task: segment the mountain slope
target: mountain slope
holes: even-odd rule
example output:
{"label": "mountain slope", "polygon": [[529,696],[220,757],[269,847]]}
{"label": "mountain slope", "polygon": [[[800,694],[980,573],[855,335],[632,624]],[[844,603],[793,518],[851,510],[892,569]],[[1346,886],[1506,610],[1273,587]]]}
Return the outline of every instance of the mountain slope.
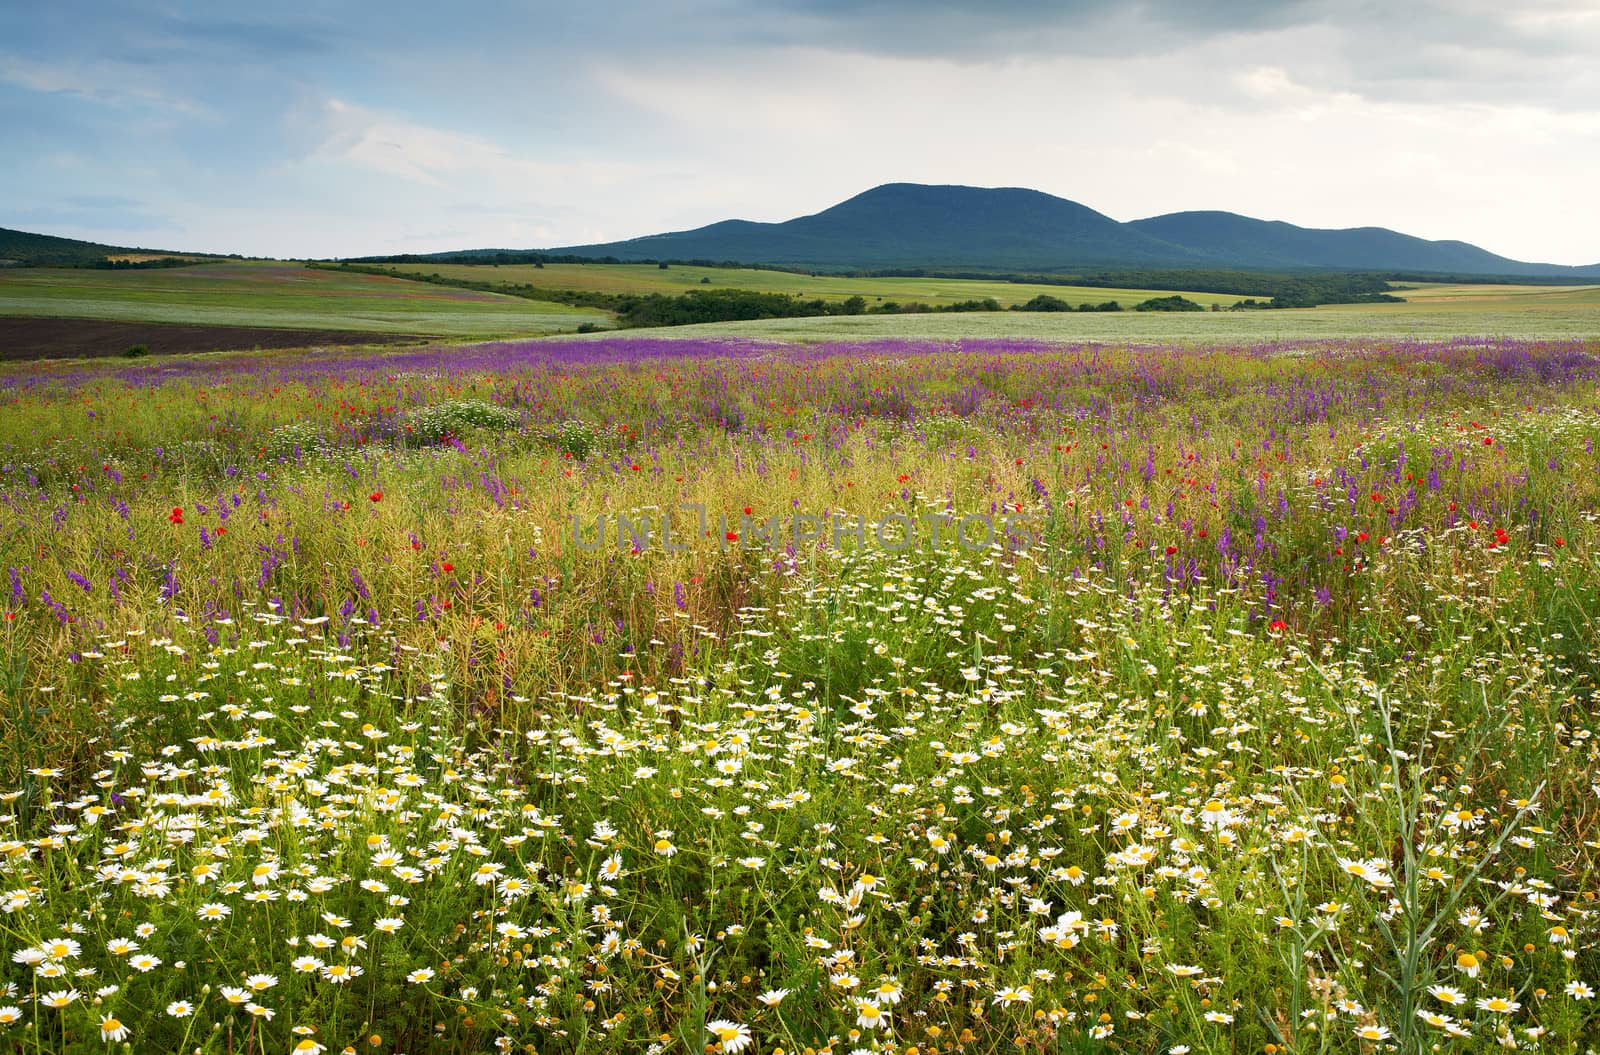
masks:
{"label": "mountain slope", "polygon": [[976,266],[1027,268],[1203,263],[1205,258],[1193,250],[1168,244],[1075,202],[1027,189],[885,184],[818,213],[778,224],[731,220],[688,231],[666,233],[625,241],[553,251],[631,260],[668,258],[726,260],[818,267]]}
{"label": "mountain slope", "polygon": [[1504,276],[1600,277],[1600,264],[1579,268],[1514,261],[1460,241],[1430,241],[1375,227],[1340,230],[1311,229],[1224,212],[1182,212],[1121,223],[1076,202],[1024,188],[993,189],[896,183],[877,187],[816,214],[774,224],[731,219],[696,229],[608,243],[551,249],[552,253],[625,260],[709,260],[828,269],[929,267],[1051,271],[1084,268],[1140,267],[1369,270]]}
{"label": "mountain slope", "polygon": [[1168,214],[1130,222],[1126,225],[1156,238],[1203,253],[1218,262],[1235,266],[1417,271],[1461,274],[1548,275],[1591,270],[1522,262],[1502,257],[1459,240],[1431,241],[1376,227],[1344,229],[1309,229],[1278,221],[1265,221],[1222,211],[1197,211]]}
{"label": "mountain slope", "polygon": [[199,256],[204,254],[173,254],[165,251],[119,247],[79,240],[4,228],[0,228],[0,266],[88,265],[102,262],[111,257],[147,255],[152,256]]}

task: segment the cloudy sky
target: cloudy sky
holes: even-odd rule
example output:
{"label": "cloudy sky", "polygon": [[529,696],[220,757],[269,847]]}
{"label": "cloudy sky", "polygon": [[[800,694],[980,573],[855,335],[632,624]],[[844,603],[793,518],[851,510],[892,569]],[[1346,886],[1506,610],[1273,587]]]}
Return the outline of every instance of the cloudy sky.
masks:
{"label": "cloudy sky", "polygon": [[891,181],[1030,187],[1079,201],[1121,220],[1186,209],[1224,209],[1311,226],[1383,225],[1428,238],[1460,238],[1514,258],[1566,264],[1600,263],[1600,0],[1056,0],[591,0],[581,3],[166,0],[6,2],[0,13],[0,225],[137,246],[288,256],[568,245],[692,227],[723,218],[780,220],[817,211],[869,187]]}

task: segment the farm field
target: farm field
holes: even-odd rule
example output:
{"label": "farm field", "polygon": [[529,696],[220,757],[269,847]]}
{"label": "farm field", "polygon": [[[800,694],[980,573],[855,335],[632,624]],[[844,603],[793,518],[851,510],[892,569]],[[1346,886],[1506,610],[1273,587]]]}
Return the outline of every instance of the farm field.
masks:
{"label": "farm field", "polygon": [[582,322],[604,322],[606,314],[500,295],[449,289],[374,276],[338,273],[279,263],[228,262],[167,269],[118,271],[46,268],[0,269],[0,315],[315,330],[342,330],[461,338],[539,335],[576,329]]}
{"label": "farm field", "polygon": [[[898,277],[855,278],[844,276],[809,275],[750,268],[726,268],[673,265],[664,270],[653,264],[547,264],[542,268],[526,265],[423,264],[376,265],[406,273],[509,285],[530,284],[543,289],[591,291],[616,294],[643,293],[679,294],[704,287],[707,279],[711,288],[756,290],[839,302],[859,294],[872,305],[882,301],[944,305],[993,297],[1005,307],[1023,303],[1042,293],[1074,305],[1117,300],[1125,310],[1146,299],[1173,295],[1173,291],[1032,284],[966,279]],[[1180,294],[1209,308],[1212,304],[1230,305],[1244,298],[1237,294],[1186,292]]]}
{"label": "farm field", "polygon": [[630,335],[394,350],[380,355],[235,355],[0,367],[0,734],[12,747],[0,772],[0,1037],[20,1051],[157,1051],[918,1052],[1587,1052],[1600,1040],[1596,658],[1600,653],[1600,339],[1239,336],[1204,324],[1368,317],[1322,310],[1183,316],[1184,328],[1074,344],[913,328],[990,317],[894,317],[899,336],[785,344],[749,323],[682,340]]}
{"label": "farm field", "polygon": [[1086,313],[977,312],[919,315],[877,315],[776,319],[680,326],[664,332],[683,338],[743,337],[804,343],[905,338],[930,341],[1016,339],[1056,342],[1246,342],[1360,338],[1387,339],[1442,339],[1480,335],[1525,338],[1591,338],[1600,332],[1600,307],[1586,304],[1508,308],[1493,303],[1428,301],[1414,304],[1341,305],[1299,309],[1181,313],[1148,312]]}

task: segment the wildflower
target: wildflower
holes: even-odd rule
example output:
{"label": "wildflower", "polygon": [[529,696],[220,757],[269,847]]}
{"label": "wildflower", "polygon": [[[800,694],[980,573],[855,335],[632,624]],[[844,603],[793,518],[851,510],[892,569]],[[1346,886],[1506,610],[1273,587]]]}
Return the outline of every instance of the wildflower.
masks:
{"label": "wildflower", "polygon": [[889,1013],[881,1008],[876,1003],[866,1000],[857,1000],[854,1005],[857,1012],[856,1024],[864,1029],[875,1030],[889,1023]]}
{"label": "wildflower", "polygon": [[81,994],[75,989],[68,990],[58,990],[47,993],[38,1000],[46,1006],[55,1009],[65,1008],[80,998]]}
{"label": "wildflower", "polygon": [[1393,882],[1386,872],[1386,863],[1378,859],[1370,859],[1362,861],[1340,858],[1338,864],[1344,872],[1362,879],[1375,888],[1384,889],[1392,887]]}
{"label": "wildflower", "polygon": [[1595,990],[1582,981],[1575,980],[1567,983],[1564,989],[1567,995],[1579,1000],[1592,999],[1595,994]]}
{"label": "wildflower", "polygon": [[262,974],[258,973],[248,977],[245,982],[246,987],[255,992],[263,992],[277,985],[278,981],[277,977],[269,974]]}
{"label": "wildflower", "polygon": [[1429,993],[1442,1002],[1451,1005],[1458,1006],[1466,1004],[1466,996],[1461,991],[1445,985],[1434,985],[1429,987]]}
{"label": "wildflower", "polygon": [[164,962],[153,955],[140,954],[130,958],[128,962],[130,966],[142,973],[147,973]]}
{"label": "wildflower", "polygon": [[734,1053],[739,1051],[753,1043],[753,1034],[747,1025],[719,1019],[707,1023],[707,1029],[716,1039],[719,1050],[723,1052]]}
{"label": "wildflower", "polygon": [[375,930],[387,934],[395,934],[404,924],[404,920],[400,918],[387,917],[375,919],[373,926]]}
{"label": "wildflower", "polygon": [[1234,1020],[1234,1016],[1230,1013],[1218,1011],[1207,1011],[1204,1016],[1205,1020],[1211,1022],[1221,1024],[1231,1024]]}
{"label": "wildflower", "polygon": [[21,1021],[22,1015],[20,1008],[13,1006],[0,1007],[0,1027],[8,1027]]}
{"label": "wildflower", "polygon": [[1360,1039],[1372,1041],[1381,1041],[1389,1039],[1392,1034],[1388,1027],[1377,1025],[1366,1025],[1355,1028],[1354,1035]]}
{"label": "wildflower", "polygon": [[896,981],[889,979],[880,983],[872,992],[878,1001],[890,1005],[898,1005],[903,997],[903,987]]}
{"label": "wildflower", "polygon": [[364,972],[360,966],[353,964],[329,964],[322,968],[321,975],[326,981],[336,984],[346,984]]}
{"label": "wildflower", "polygon": [[130,1030],[118,1019],[110,1015],[101,1017],[100,1026],[100,1036],[103,1042],[114,1043],[124,1041],[130,1034]]}
{"label": "wildflower", "polygon": [[666,857],[670,857],[676,854],[678,850],[670,840],[666,838],[658,838],[653,845],[653,849],[656,854]]}
{"label": "wildflower", "polygon": [[1027,986],[1017,987],[1004,987],[995,991],[993,1000],[994,1004],[1008,1007],[1014,1004],[1027,1003],[1032,999],[1031,989]]}
{"label": "wildflower", "polygon": [[1456,966],[1458,970],[1472,978],[1476,978],[1481,968],[1480,962],[1476,956],[1469,952],[1464,951],[1457,956]]}
{"label": "wildflower", "polygon": [[50,959],[57,960],[63,960],[77,957],[81,951],[81,945],[75,940],[68,938],[57,938],[43,944],[41,948]]}
{"label": "wildflower", "polygon": [[1475,1002],[1478,1009],[1497,1014],[1513,1014],[1522,1007],[1519,1002],[1500,997],[1492,997],[1490,998],[1480,998]]}
{"label": "wildflower", "polygon": [[792,991],[785,988],[779,988],[766,991],[758,996],[758,1000],[764,1005],[770,1008],[777,1007]]}
{"label": "wildflower", "polygon": [[310,1037],[299,1040],[292,1049],[292,1055],[319,1055],[328,1049]]}
{"label": "wildflower", "polygon": [[424,967],[412,971],[406,977],[407,982],[415,985],[424,984],[431,980],[435,975],[434,969]]}
{"label": "wildflower", "polygon": [[165,1010],[166,1014],[171,1017],[178,1018],[188,1017],[193,1014],[194,1008],[189,1002],[180,1000],[168,1004]]}

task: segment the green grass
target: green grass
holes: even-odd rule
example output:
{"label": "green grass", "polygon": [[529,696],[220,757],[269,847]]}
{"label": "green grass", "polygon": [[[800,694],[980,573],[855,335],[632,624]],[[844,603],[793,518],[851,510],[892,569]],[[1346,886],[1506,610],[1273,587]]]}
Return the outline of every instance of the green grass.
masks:
{"label": "green grass", "polygon": [[1429,304],[1327,306],[1319,308],[1207,313],[967,313],[931,315],[859,316],[783,319],[696,325],[655,332],[673,337],[694,338],[745,336],[807,342],[901,338],[936,341],[966,338],[1021,338],[1068,341],[1270,341],[1314,338],[1391,337],[1444,338],[1475,335],[1519,337],[1589,337],[1600,335],[1600,306],[1540,306],[1521,309],[1460,305],[1441,307]]}
{"label": "green grass", "polygon": [[[702,279],[709,279],[712,288],[739,289],[800,295],[804,298],[841,301],[859,294],[872,305],[881,301],[916,302],[939,305],[992,297],[1008,308],[1044,293],[1074,305],[1118,300],[1125,309],[1149,298],[1171,295],[1171,291],[1026,284],[997,281],[931,278],[855,278],[836,276],[817,276],[748,268],[713,268],[674,264],[664,271],[656,265],[548,264],[542,268],[520,265],[401,264],[380,266],[395,268],[403,272],[510,285],[531,284],[539,288],[617,293],[672,294],[703,288]],[[1228,305],[1244,298],[1233,294],[1186,292],[1181,295],[1208,307],[1214,303]]]}
{"label": "green grass", "polygon": [[605,322],[605,313],[507,296],[450,289],[385,277],[337,273],[280,263],[230,262],[171,269],[116,271],[81,269],[0,269],[0,314],[171,323],[364,331],[463,338],[539,335],[574,330],[583,322]]}

